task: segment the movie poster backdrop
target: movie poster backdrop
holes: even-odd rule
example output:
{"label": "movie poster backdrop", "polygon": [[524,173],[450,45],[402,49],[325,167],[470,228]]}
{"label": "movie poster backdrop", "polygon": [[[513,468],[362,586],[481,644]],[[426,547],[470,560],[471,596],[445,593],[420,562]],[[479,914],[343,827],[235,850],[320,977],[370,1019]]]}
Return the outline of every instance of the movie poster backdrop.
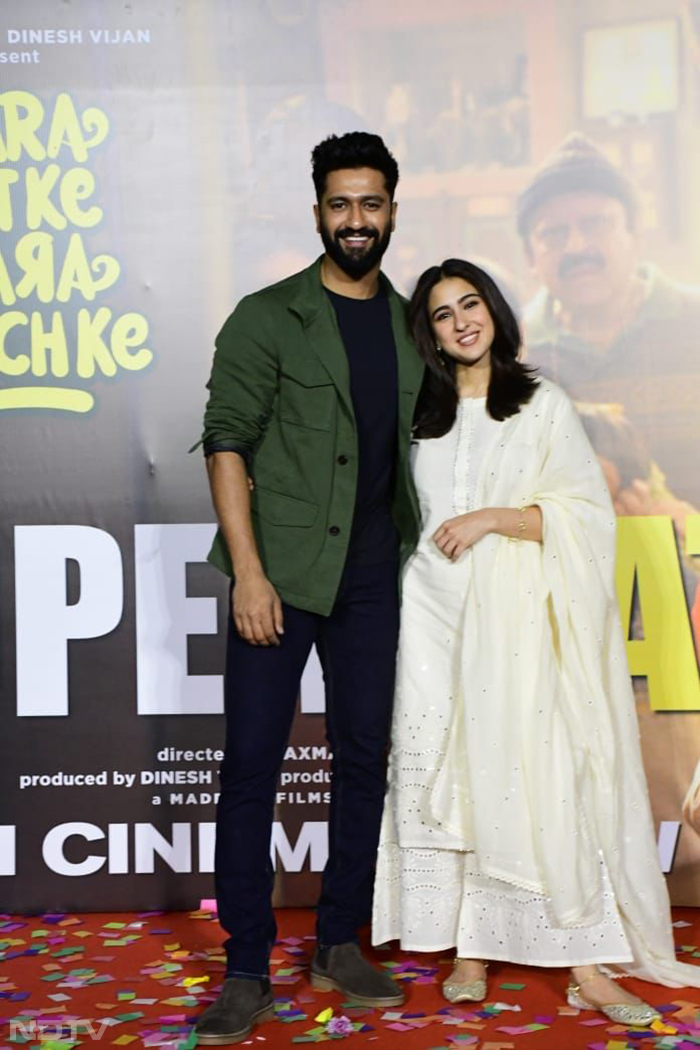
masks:
{"label": "movie poster backdrop", "polygon": [[[677,903],[700,904],[700,688],[698,683],[700,508],[700,215],[698,154],[692,138],[700,103],[700,8],[678,0],[589,0],[445,0],[434,6],[411,0],[210,0],[205,4],[110,3],[9,0],[0,11],[0,684],[1,703],[0,899],[4,910],[189,908],[212,894],[215,804],[223,742],[223,670],[228,582],[205,562],[215,526],[201,453],[186,453],[199,436],[214,337],[240,296],[306,266],[320,251],[312,217],[309,149],[329,133],[368,128],[381,133],[401,164],[397,228],[384,267],[407,294],[421,269],[450,255],[474,258],[495,273],[522,319],[528,357],[570,390],[606,471],[619,516],[618,588],[663,865]],[[309,661],[279,786],[271,846],[280,904],[310,904],[327,855],[328,747],[324,730],[322,677],[315,653]],[[578,185],[542,202],[536,227],[518,231],[519,200],[543,164],[550,172],[589,148],[623,175],[635,196],[635,219],[617,227],[585,210],[608,199],[598,185]],[[614,313],[599,288],[605,271],[627,289]]]}

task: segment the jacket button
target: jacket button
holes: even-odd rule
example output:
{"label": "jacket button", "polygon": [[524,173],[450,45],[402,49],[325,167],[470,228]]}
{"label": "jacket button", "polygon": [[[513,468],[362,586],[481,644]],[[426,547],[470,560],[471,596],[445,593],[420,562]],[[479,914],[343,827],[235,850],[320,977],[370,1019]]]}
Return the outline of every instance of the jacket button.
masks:
{"label": "jacket button", "polygon": [[339,535],[340,531],[339,527],[334,525],[329,528],[329,531],[330,535],[335,536]]}
{"label": "jacket button", "polygon": [[342,454],[337,457],[337,460],[338,464],[342,465],[346,465],[348,462],[348,458],[346,455]]}

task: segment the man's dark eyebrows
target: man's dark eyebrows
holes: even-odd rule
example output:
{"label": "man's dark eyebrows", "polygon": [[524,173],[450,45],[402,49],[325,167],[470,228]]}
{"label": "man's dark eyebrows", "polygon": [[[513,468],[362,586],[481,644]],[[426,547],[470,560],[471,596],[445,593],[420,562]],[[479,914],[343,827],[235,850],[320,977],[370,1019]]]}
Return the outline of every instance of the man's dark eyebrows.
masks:
{"label": "man's dark eyebrows", "polygon": [[356,198],[351,197],[345,194],[334,194],[328,197],[327,202],[328,204],[339,202],[346,203],[353,199],[357,199],[362,203],[372,202],[383,203],[387,198],[381,194],[373,194],[361,195]]}

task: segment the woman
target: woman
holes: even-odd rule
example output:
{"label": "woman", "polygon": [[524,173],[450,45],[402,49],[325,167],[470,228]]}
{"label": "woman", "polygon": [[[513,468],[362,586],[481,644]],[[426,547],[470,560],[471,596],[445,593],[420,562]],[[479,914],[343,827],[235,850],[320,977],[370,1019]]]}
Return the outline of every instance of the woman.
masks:
{"label": "woman", "polygon": [[700,969],[676,963],[665,882],[660,871],[638,742],[638,732],[614,590],[615,521],[604,477],[571,402],[556,385],[536,377],[517,358],[521,338],[513,314],[489,275],[468,262],[450,260],[423,273],[411,301],[411,329],[428,370],[417,410],[412,464],[422,515],[421,539],[405,570],[390,779],[376,876],[373,930],[375,944],[398,938],[408,951],[440,951],[456,945],[455,968],[443,987],[449,1001],[482,1000],[486,995],[485,959],[571,968],[568,1002],[583,1009],[598,1009],[620,1023],[651,1024],[660,1014],[609,979],[610,967],[669,986],[700,985]]}

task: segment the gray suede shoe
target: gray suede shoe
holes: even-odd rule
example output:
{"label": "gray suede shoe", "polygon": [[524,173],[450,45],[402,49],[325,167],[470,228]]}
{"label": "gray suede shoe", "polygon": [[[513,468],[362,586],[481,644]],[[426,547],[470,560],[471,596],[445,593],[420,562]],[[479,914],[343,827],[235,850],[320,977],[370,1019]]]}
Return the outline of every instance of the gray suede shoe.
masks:
{"label": "gray suede shoe", "polygon": [[247,1038],[251,1033],[254,1025],[274,1018],[274,999],[267,980],[251,980],[233,977],[225,979],[223,987],[218,997],[198,1018],[194,1026],[198,1044],[209,1045],[217,1045],[237,1043]]}
{"label": "gray suede shoe", "polygon": [[349,942],[316,951],[311,966],[311,986],[319,991],[337,990],[354,1002],[362,1005],[381,1008],[402,1005],[404,1001],[404,995],[399,985],[386,974],[379,972],[362,956],[359,946],[354,942]]}

